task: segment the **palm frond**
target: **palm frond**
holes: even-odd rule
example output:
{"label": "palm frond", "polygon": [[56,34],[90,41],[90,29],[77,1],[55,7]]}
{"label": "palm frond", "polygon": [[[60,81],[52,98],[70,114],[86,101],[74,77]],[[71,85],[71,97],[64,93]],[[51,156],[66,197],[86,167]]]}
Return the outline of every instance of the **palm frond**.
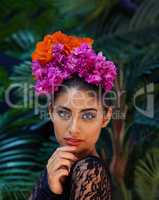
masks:
{"label": "palm frond", "polygon": [[8,75],[9,77],[7,70],[5,70],[5,68],[1,66],[0,67],[0,102],[3,102],[4,101],[5,91],[9,85],[10,83],[10,81],[8,81]]}
{"label": "palm frond", "polygon": [[32,84],[33,82],[31,67],[32,64],[31,61],[29,61],[25,60],[24,62],[18,65],[14,66],[14,70],[12,75],[10,77],[10,81],[11,79],[12,83],[26,83],[30,84],[28,83]]}
{"label": "palm frond", "polygon": [[0,30],[4,30],[0,32],[0,36],[1,40],[2,40],[7,37],[14,32],[16,32],[20,30],[28,29],[28,28],[36,32],[36,33],[43,34],[47,32],[50,27],[53,23],[58,17],[56,9],[52,1],[48,0],[44,3],[43,0],[37,1],[38,0],[30,1],[21,1],[23,0],[17,1],[10,0],[8,1],[2,0],[0,4],[4,6],[1,6],[0,11]]}
{"label": "palm frond", "polygon": [[16,32],[11,34],[11,35],[7,37],[2,41],[1,42],[0,51],[6,52],[4,53],[7,55],[13,57],[19,60],[24,60],[31,59],[31,54],[35,46],[35,43],[39,40],[38,36],[34,34],[31,30],[20,30]]}
{"label": "palm frond", "polygon": [[158,190],[159,184],[159,150],[158,148],[150,150],[146,155],[145,158],[139,160],[137,165],[135,169],[135,189],[141,199],[154,200],[158,199],[159,195]]}
{"label": "palm frond", "polygon": [[[34,174],[32,170],[35,166],[37,169],[42,169],[43,166],[41,162],[38,163],[36,159],[36,149],[38,150],[39,141],[36,138],[26,136],[11,137],[9,137],[9,139],[7,134],[2,134],[0,140],[0,187],[1,195],[6,197],[5,198],[9,195],[11,196],[10,199],[13,199],[17,192],[22,193],[28,193],[30,192],[33,185],[39,174],[38,170]],[[30,145],[34,146],[34,150],[33,148],[28,148]],[[19,196],[18,199],[20,199]]]}
{"label": "palm frond", "polygon": [[52,139],[46,140],[41,136],[28,134],[12,134],[12,135],[4,133],[0,135],[0,198],[5,199],[16,199],[20,200],[28,198],[31,192],[33,187],[39,176],[41,172],[44,168],[46,164],[48,159],[51,155],[57,146],[57,142]]}
{"label": "palm frond", "polygon": [[157,23],[155,22],[158,22],[158,16],[159,12],[158,9],[155,9],[159,6],[159,2],[155,0],[147,0],[143,2],[140,6],[135,13],[135,14],[131,20],[129,27],[129,30],[137,30],[142,28],[140,27],[144,27],[149,26]]}

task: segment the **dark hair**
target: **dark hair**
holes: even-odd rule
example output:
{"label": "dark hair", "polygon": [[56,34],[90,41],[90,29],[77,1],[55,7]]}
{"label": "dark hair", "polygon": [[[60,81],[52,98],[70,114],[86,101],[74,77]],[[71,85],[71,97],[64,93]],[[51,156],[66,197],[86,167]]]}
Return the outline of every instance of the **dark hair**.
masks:
{"label": "dark hair", "polygon": [[67,92],[68,89],[73,88],[80,89],[78,90],[91,91],[87,94],[92,97],[96,96],[98,101],[99,100],[100,100],[102,104],[104,109],[107,110],[107,106],[108,106],[110,102],[105,101],[104,97],[106,94],[106,93],[102,87],[100,86],[95,85],[88,83],[82,78],[76,75],[76,76],[73,77],[64,81],[62,85],[59,86],[59,90],[52,95],[51,100],[51,101],[53,105],[57,98],[57,97],[61,95],[63,93]]}

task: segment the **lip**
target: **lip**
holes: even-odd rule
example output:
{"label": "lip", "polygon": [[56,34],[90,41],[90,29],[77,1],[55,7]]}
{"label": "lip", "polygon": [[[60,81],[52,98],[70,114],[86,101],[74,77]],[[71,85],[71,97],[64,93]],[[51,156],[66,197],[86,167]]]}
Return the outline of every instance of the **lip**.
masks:
{"label": "lip", "polygon": [[69,145],[78,146],[82,141],[83,140],[79,140],[70,138],[63,138],[65,139],[67,144]]}

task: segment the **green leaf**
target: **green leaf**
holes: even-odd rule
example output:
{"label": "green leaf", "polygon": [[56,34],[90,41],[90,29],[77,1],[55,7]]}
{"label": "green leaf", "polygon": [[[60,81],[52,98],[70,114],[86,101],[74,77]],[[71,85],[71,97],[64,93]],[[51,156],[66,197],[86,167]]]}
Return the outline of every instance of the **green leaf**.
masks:
{"label": "green leaf", "polygon": [[159,184],[159,149],[157,148],[153,148],[155,149],[152,149],[148,152],[146,154],[144,158],[139,160],[137,165],[135,169],[135,181],[134,179],[135,185],[135,189],[141,199],[154,200],[156,200],[157,199],[159,195],[158,190]]}

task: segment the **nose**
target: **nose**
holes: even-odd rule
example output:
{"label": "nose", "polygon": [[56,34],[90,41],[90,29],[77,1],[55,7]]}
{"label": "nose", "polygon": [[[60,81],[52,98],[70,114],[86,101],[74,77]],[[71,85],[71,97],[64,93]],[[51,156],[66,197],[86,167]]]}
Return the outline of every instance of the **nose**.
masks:
{"label": "nose", "polygon": [[71,120],[69,128],[69,132],[71,136],[77,136],[77,135],[79,132],[79,123],[77,118],[75,118]]}

